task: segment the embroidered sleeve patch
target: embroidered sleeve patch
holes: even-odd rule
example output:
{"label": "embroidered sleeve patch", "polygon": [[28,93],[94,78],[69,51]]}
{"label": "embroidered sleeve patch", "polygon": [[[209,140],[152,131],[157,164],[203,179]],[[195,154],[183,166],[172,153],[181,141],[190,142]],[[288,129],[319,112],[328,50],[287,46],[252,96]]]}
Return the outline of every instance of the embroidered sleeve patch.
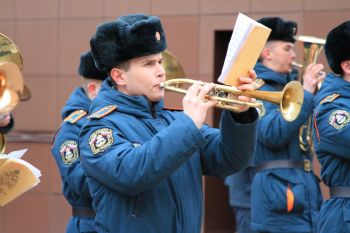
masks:
{"label": "embroidered sleeve patch", "polygon": [[60,148],[60,152],[61,158],[64,164],[69,165],[70,165],[79,158],[78,145],[76,141],[65,141],[61,146]]}
{"label": "embroidered sleeve patch", "polygon": [[97,130],[90,135],[88,143],[89,143],[92,153],[95,155],[99,153],[104,151],[107,148],[113,144],[114,140],[112,132],[112,130],[108,128],[103,128]]}
{"label": "embroidered sleeve patch", "polygon": [[347,126],[348,125],[350,120],[350,116],[349,112],[348,112],[344,110],[336,110],[332,112],[331,116],[330,116],[328,121],[330,125],[334,127],[335,129],[340,130]]}

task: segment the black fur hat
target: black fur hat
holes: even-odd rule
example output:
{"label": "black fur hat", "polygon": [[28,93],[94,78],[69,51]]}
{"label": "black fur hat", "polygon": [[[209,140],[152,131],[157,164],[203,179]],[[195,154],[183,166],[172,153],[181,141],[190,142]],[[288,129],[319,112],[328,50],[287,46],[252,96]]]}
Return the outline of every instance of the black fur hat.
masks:
{"label": "black fur hat", "polygon": [[271,29],[271,32],[268,38],[268,41],[274,40],[278,40],[295,43],[295,38],[294,38],[297,32],[297,23],[293,21],[285,21],[281,18],[277,17],[265,17],[260,19],[257,21]]}
{"label": "black fur hat", "polygon": [[91,51],[87,51],[89,52],[82,53],[80,57],[80,63],[78,68],[78,72],[82,77],[87,78],[100,80],[104,80],[108,75],[106,73],[99,70],[97,68],[95,65],[94,59],[92,55]]}
{"label": "black fur hat", "polygon": [[340,65],[342,61],[350,60],[350,21],[345,21],[330,31],[327,36],[325,46],[325,54],[329,65],[333,72],[337,74],[341,74],[342,70]]}
{"label": "black fur hat", "polygon": [[166,41],[164,32],[159,18],[155,16],[149,16],[142,14],[129,14],[131,15],[122,16],[114,21],[104,23],[98,26],[95,34],[90,41],[91,50],[95,59],[96,64],[99,69],[105,72],[109,72],[114,67],[122,62],[135,58],[159,53],[166,49]]}

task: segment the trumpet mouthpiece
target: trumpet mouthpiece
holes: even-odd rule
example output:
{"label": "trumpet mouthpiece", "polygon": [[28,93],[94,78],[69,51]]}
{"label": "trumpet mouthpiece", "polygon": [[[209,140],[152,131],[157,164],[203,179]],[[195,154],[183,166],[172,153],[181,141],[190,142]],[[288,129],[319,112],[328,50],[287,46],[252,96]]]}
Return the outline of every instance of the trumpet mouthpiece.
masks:
{"label": "trumpet mouthpiece", "polygon": [[299,68],[303,68],[303,65],[296,62],[292,62],[292,66],[298,67]]}
{"label": "trumpet mouthpiece", "polygon": [[162,81],[159,85],[160,90],[161,89],[164,89],[165,87],[165,83],[163,82]]}

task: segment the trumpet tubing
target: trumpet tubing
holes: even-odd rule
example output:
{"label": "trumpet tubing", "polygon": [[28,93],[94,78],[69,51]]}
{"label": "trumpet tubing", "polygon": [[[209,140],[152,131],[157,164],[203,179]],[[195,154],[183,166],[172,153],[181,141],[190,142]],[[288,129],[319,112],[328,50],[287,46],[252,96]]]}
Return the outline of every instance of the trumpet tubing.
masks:
{"label": "trumpet tubing", "polygon": [[[241,95],[269,102],[280,105],[280,109],[282,113],[283,118],[287,121],[291,121],[295,120],[298,116],[300,112],[303,101],[303,89],[300,83],[296,81],[292,81],[286,85],[282,92],[272,92],[255,90],[251,91],[251,90],[242,91],[237,89],[236,87],[216,84],[211,92],[209,92],[206,98],[218,101],[217,107],[222,109],[235,110],[237,107],[230,105],[233,104],[259,108],[263,107],[261,103],[256,103],[246,102],[235,100],[228,98],[228,94],[232,94],[236,96]],[[165,90],[172,91],[179,93],[186,94],[188,91],[180,87],[184,84],[193,84],[198,81],[190,79],[171,79],[166,81],[161,85]]]}

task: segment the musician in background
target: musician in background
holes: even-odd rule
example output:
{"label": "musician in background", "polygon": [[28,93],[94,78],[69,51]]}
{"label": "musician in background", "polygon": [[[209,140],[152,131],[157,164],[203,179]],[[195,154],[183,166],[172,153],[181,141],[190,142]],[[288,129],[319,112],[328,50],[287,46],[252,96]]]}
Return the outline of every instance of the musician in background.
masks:
{"label": "musician in background", "polygon": [[78,147],[78,139],[80,130],[82,126],[87,120],[91,100],[95,98],[100,88],[102,82],[107,76],[107,74],[98,70],[95,66],[93,57],[90,51],[81,54],[78,71],[82,80],[82,86],[76,88],[70,96],[66,104],[61,112],[63,122],[56,134],[52,147],[52,153],[55,159],[61,175],[63,194],[72,207],[72,216],[67,225],[66,232],[69,233],[97,232],[94,226],[94,218],[95,214],[92,208],[92,200],[86,180],[86,176],[81,167],[80,160],[81,154]]}
{"label": "musician in background", "polygon": [[337,26],[330,31],[327,36],[325,46],[325,53],[329,66],[333,72],[329,73],[326,77],[319,92],[317,94],[314,101],[315,105],[314,116],[314,128],[313,135],[315,151],[321,164],[321,175],[324,182],[330,189],[330,199],[325,201],[322,206],[320,214],[319,233],[326,233],[332,232],[343,233],[350,232],[350,127],[350,27],[350,21],[346,21]]}
{"label": "musician in background", "polygon": [[[90,119],[82,128],[79,143],[82,154],[82,165],[88,176],[88,181],[93,197],[93,205],[96,212],[95,220],[98,232],[173,233],[177,232],[200,233],[203,213],[202,174],[223,177],[242,169],[252,157],[256,141],[255,124],[258,116],[255,108],[240,105],[234,113],[224,109],[221,118],[221,129],[211,128],[204,124],[208,109],[216,105],[216,101],[205,98],[215,84],[197,82],[189,88],[183,100],[183,111],[172,111],[163,109],[164,88],[160,84],[166,80],[163,64],[162,52],[166,49],[166,39],[159,17],[140,14],[131,14],[99,25],[95,34],[89,42],[98,68],[110,75],[103,83],[99,94],[92,103]],[[238,77],[238,88],[244,90],[254,90],[252,83],[256,74],[251,70],[250,77]],[[238,95],[238,99],[253,102],[251,98]]]}
{"label": "musician in background", "polygon": [[[251,184],[255,174],[254,162],[252,161],[246,168],[239,172],[232,175],[226,177],[224,182],[227,187],[228,185],[229,204],[232,208],[234,216],[235,216],[236,228],[237,233],[252,233],[256,232],[251,229]],[[296,80],[298,77],[298,69],[294,67],[289,75],[291,76],[291,80]],[[255,84],[257,88],[260,88],[263,82],[256,82]]]}
{"label": "musician in background", "polygon": [[[285,120],[278,106],[268,102],[263,102],[263,106],[258,122],[258,139],[257,148],[254,156],[255,174],[252,184],[251,197],[251,207],[252,215],[251,224],[252,230],[260,232],[317,232],[318,216],[322,198],[318,178],[314,175],[312,167],[312,155],[310,151],[304,152],[299,145],[299,128],[307,121],[313,110],[313,101],[318,82],[322,80],[325,75],[320,73],[324,67],[320,64],[312,63],[306,67],[303,77],[304,98],[302,108],[297,119],[291,122]],[[287,83],[296,78],[291,76],[292,64],[296,58],[294,50],[295,35],[297,31],[297,24],[292,21],[286,21],[277,17],[268,17],[257,20],[272,30],[267,42],[254,69],[258,75],[265,83],[260,89],[267,91],[281,91]]]}

